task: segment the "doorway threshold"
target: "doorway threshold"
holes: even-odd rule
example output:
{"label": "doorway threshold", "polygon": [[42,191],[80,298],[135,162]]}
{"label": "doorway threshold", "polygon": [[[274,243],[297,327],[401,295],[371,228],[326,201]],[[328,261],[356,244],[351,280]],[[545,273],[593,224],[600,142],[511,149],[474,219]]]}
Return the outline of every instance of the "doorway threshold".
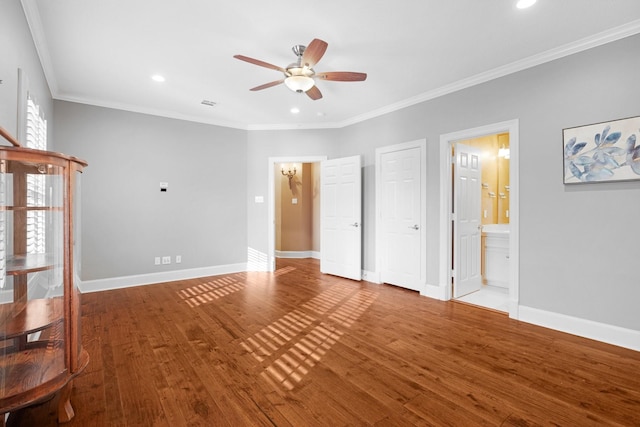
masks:
{"label": "doorway threshold", "polygon": [[504,314],[508,314],[508,300],[509,298],[508,289],[493,286],[483,285],[481,289],[479,290],[455,299],[454,301],[473,305],[493,310]]}

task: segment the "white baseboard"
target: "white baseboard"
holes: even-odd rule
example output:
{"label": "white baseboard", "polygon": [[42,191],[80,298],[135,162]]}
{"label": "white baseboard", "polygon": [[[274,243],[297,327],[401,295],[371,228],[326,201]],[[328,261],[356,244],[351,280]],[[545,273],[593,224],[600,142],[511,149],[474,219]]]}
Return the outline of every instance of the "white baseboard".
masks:
{"label": "white baseboard", "polygon": [[519,320],[525,322],[599,341],[638,351],[640,351],[640,331],[592,321],[524,306],[519,306],[518,315]]}
{"label": "white baseboard", "polygon": [[446,294],[446,290],[444,287],[437,285],[426,284],[424,290],[420,292],[420,295],[431,298],[440,300],[445,301],[449,299]]}
{"label": "white baseboard", "polygon": [[278,258],[290,258],[294,259],[309,258],[320,259],[320,252],[314,251],[280,251],[276,250],[274,255]]}
{"label": "white baseboard", "polygon": [[381,284],[382,283],[380,280],[380,276],[377,272],[365,271],[367,270],[362,270],[362,280],[373,283],[377,284]]}
{"label": "white baseboard", "polygon": [[82,293],[86,293],[126,288],[130,287],[181,280],[212,276],[224,274],[229,274],[248,271],[246,263],[235,264],[180,270],[129,276],[125,276],[110,278],[82,281],[78,286]]}

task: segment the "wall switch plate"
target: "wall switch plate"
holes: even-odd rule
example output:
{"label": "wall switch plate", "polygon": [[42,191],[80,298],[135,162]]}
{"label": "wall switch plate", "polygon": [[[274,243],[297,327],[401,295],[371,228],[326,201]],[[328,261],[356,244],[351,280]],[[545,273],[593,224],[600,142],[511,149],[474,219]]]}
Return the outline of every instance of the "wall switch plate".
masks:
{"label": "wall switch plate", "polygon": [[167,192],[168,188],[168,182],[160,182],[160,191],[163,192]]}
{"label": "wall switch plate", "polygon": [[154,262],[155,265],[160,265],[161,263],[161,258],[159,257],[155,257]]}
{"label": "wall switch plate", "polygon": [[264,197],[262,196],[255,196],[255,203],[264,203]]}
{"label": "wall switch plate", "polygon": [[296,198],[292,198],[292,204],[296,205],[297,203],[298,205],[298,199]]}
{"label": "wall switch plate", "polygon": [[162,259],[162,263],[163,265],[170,264],[171,262],[171,256],[163,256]]}
{"label": "wall switch plate", "polygon": [[181,263],[181,255],[176,255],[175,260],[176,263]]}

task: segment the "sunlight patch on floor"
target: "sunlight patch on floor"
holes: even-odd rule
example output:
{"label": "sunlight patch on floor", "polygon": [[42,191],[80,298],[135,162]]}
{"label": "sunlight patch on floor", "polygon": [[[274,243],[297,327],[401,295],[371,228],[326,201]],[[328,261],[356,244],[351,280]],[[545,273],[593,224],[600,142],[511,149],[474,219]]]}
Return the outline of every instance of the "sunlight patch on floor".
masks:
{"label": "sunlight patch on floor", "polygon": [[242,290],[246,287],[245,283],[239,281],[232,277],[221,277],[201,284],[180,290],[177,292],[178,296],[186,302],[192,308],[214,301],[225,296]]}
{"label": "sunlight patch on floor", "polygon": [[[348,286],[335,286],[323,292],[300,306],[300,310],[294,310],[276,321],[268,325],[240,344],[243,349],[264,367],[261,376],[270,382],[285,390],[292,390],[326,354],[345,332],[339,328],[348,328],[354,324],[378,297],[376,293],[364,290],[356,290]],[[300,311],[307,310],[309,314]]]}
{"label": "sunlight patch on floor", "polygon": [[296,270],[296,268],[292,266],[288,266],[276,270],[274,273],[275,276],[279,276],[292,272]]}

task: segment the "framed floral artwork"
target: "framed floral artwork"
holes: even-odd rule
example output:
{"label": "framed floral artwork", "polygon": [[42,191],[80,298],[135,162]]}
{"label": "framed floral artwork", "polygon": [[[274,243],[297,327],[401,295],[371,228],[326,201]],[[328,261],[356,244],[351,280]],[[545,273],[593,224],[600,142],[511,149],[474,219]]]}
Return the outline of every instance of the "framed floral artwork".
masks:
{"label": "framed floral artwork", "polygon": [[564,129],[563,130],[564,166],[564,184],[640,180],[640,144],[637,144],[637,138],[640,133],[640,116],[629,118]]}

